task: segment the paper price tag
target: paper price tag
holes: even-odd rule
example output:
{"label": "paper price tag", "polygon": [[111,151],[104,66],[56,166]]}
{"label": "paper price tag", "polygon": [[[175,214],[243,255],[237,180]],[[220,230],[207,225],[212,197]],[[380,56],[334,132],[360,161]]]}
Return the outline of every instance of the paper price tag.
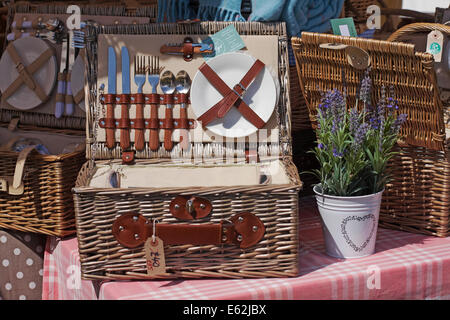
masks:
{"label": "paper price tag", "polygon": [[443,33],[437,30],[433,30],[428,34],[427,39],[426,51],[434,55],[435,62],[441,62],[443,49],[443,42],[444,38]]}
{"label": "paper price tag", "polygon": [[162,240],[158,237],[152,238],[154,237],[149,237],[146,242],[144,247],[146,259],[147,270],[147,274],[151,276],[162,274],[166,272],[165,258],[164,251],[164,245]]}

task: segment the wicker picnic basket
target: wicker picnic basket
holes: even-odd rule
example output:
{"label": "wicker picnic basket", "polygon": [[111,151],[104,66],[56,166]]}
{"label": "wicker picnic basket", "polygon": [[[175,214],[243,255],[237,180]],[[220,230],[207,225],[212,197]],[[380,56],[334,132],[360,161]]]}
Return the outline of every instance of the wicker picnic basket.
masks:
{"label": "wicker picnic basket", "polygon": [[[85,117],[83,112],[76,113],[72,116],[65,116],[58,119],[52,114],[41,112],[41,107],[27,111],[22,111],[3,105],[0,111],[0,227],[4,228],[63,237],[75,233],[75,223],[73,199],[71,191],[81,167],[85,160]],[[58,4],[26,3],[19,2],[9,8],[7,30],[11,29],[11,23],[17,19],[27,19],[32,20],[42,15],[64,15],[67,5]],[[18,137],[36,138],[46,142],[55,144],[51,155],[43,155],[29,149],[19,152],[11,151],[11,147]],[[112,9],[83,5],[81,14],[127,16],[131,15],[122,7]],[[78,143],[81,148],[72,148],[69,152],[62,150],[68,143]],[[138,16],[152,12],[156,15],[156,8],[139,11]],[[58,50],[58,45],[47,42],[52,49]]]}
{"label": "wicker picnic basket", "polygon": [[[448,47],[448,42],[450,38],[450,26],[448,25],[433,23],[414,23],[405,26],[399,29],[390,36],[387,40],[388,41],[400,42],[409,36],[418,35],[424,40],[422,42],[425,47],[426,39],[426,34],[435,30],[442,32],[445,38],[443,45]],[[446,129],[446,135],[447,139],[450,139],[450,80],[448,60],[446,61],[444,51],[443,54],[442,62],[435,63],[435,68],[436,72],[440,72],[437,76],[438,85],[440,89],[440,94],[444,109],[444,122]]]}
{"label": "wicker picnic basket", "polygon": [[[290,106],[288,90],[287,39],[284,23],[250,23],[202,22],[188,25],[170,24],[156,24],[128,27],[104,27],[90,30],[96,36],[137,35],[166,35],[169,42],[171,36],[206,35],[213,34],[232,24],[242,36],[254,36],[256,44],[265,36],[272,35],[278,45],[277,58],[280,96],[273,115],[278,129],[279,149],[272,142],[265,152],[258,148],[260,162],[270,159],[280,163],[281,172],[289,178],[283,183],[256,184],[246,185],[239,177],[226,186],[215,182],[208,186],[197,183],[213,158],[220,159],[220,153],[207,153],[208,147],[217,151],[225,147],[223,143],[211,141],[197,144],[186,157],[200,155],[200,161],[195,165],[187,165],[195,173],[187,178],[183,178],[187,171],[179,171],[177,181],[157,187],[151,185],[151,177],[140,187],[99,188],[90,186],[97,171],[106,166],[120,165],[120,147],[109,151],[103,142],[97,141],[96,123],[101,111],[97,95],[91,94],[87,125],[88,156],[91,160],[83,166],[78,177],[74,193],[77,229],[82,279],[95,279],[202,278],[207,277],[235,278],[285,277],[298,275],[298,245],[297,226],[298,194],[301,184],[297,170],[292,160],[290,129]],[[120,225],[118,233],[114,233],[117,222],[128,214],[136,215],[136,223],[142,220],[155,226],[158,235],[158,225],[162,228],[185,227],[187,222],[191,228],[208,228],[219,223],[229,222],[245,212],[249,212],[264,228],[254,226],[253,232],[265,229],[261,239],[253,246],[246,248],[224,244],[172,243],[173,238],[163,239],[166,265],[165,274],[147,275],[146,258],[142,244],[133,249],[120,241]],[[126,170],[141,170],[141,174],[157,168],[158,175],[163,176],[166,169],[184,170],[185,164],[171,161],[170,154],[164,150],[161,142],[159,151],[153,153],[146,142],[144,151],[136,153],[135,163],[122,168]],[[212,211],[207,217],[186,221],[178,219],[173,211],[173,202],[182,197],[204,199],[211,204]],[[96,71],[98,59],[95,55],[98,43],[93,41],[90,47],[91,70],[90,92],[97,93]],[[244,157],[245,144],[232,149],[234,159],[224,173],[238,166],[238,154]],[[222,165],[217,164],[208,167],[214,171]],[[185,186],[181,187],[179,181],[188,179]],[[235,240],[233,235],[225,236],[223,239]],[[121,43],[126,43],[126,38],[120,38]],[[135,234],[137,240],[143,238]],[[198,230],[200,237],[205,236]]]}
{"label": "wicker picnic basket", "polygon": [[448,236],[450,231],[450,161],[450,152],[446,143],[442,101],[440,99],[433,64],[433,55],[415,51],[414,45],[408,44],[304,32],[301,38],[292,38],[294,50],[296,56],[300,83],[308,105],[311,119],[316,127],[316,109],[320,100],[320,92],[335,89],[342,90],[344,81],[346,83],[350,106],[355,102],[355,96],[364,70],[357,70],[350,65],[344,50],[332,49],[321,44],[339,43],[360,48],[367,52],[371,60],[371,76],[374,88],[373,93],[374,97],[381,97],[381,89],[383,85],[394,88],[400,112],[408,114],[408,119],[401,132],[401,136],[397,148],[398,153],[391,162],[389,168],[392,173],[392,181],[387,187],[383,195],[380,217],[380,226],[395,229],[443,237]]}

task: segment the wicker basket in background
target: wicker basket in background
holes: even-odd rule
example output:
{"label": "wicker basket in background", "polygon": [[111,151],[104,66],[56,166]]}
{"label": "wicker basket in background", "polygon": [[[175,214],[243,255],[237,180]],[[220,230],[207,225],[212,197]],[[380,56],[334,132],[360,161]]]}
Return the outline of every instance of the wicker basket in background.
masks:
{"label": "wicker basket in background", "polygon": [[408,122],[402,127],[402,138],[397,149],[398,153],[391,162],[389,168],[393,175],[393,180],[387,187],[383,197],[380,216],[380,226],[444,237],[450,235],[450,151],[446,144],[443,114],[443,104],[440,99],[433,64],[433,56],[427,53],[415,52],[414,45],[367,39],[346,37],[314,33],[303,33],[301,38],[293,38],[292,42],[297,62],[300,83],[305,96],[312,121],[315,122],[316,110],[320,100],[320,92],[335,89],[342,90],[345,76],[350,105],[354,105],[356,92],[364,72],[351,67],[343,50],[330,49],[318,47],[324,43],[340,43],[357,47],[367,51],[371,58],[372,64],[371,74],[374,86],[373,99],[381,97],[381,85],[393,86],[399,103],[400,112],[409,114]]}
{"label": "wicker basket in background", "polygon": [[[406,37],[414,35],[421,35],[424,48],[426,42],[427,34],[432,31],[437,30],[443,33],[445,38],[444,43],[444,49],[450,38],[450,26],[448,25],[433,23],[414,23],[401,28],[392,34],[387,40],[388,41],[402,42]],[[438,77],[438,85],[440,88],[440,93],[444,108],[444,121],[446,129],[446,135],[447,139],[450,139],[450,79],[448,62],[443,55],[441,63],[435,63],[435,69],[441,68],[440,72],[442,73],[441,78]],[[450,145],[450,140],[446,142]]]}
{"label": "wicker basket in background", "polygon": [[[75,233],[75,218],[73,198],[71,190],[75,185],[76,178],[86,159],[84,150],[64,154],[52,155],[29,155],[25,162],[24,193],[20,195],[13,195],[8,192],[0,191],[0,227],[3,228],[44,234],[61,237],[67,236]],[[57,120],[53,114],[46,114],[32,111],[28,112],[9,109],[0,109],[0,126],[8,127],[11,121],[18,121],[17,130],[36,133],[41,132],[71,136],[77,136],[84,141],[85,131],[85,117],[63,117]],[[6,33],[13,20],[15,13],[26,14],[30,13],[49,14],[66,14],[67,3],[36,1],[18,2],[9,10],[7,18]],[[120,15],[133,16],[156,17],[156,7],[128,8],[119,6],[110,8],[105,2],[101,8],[99,3],[89,5],[88,1],[76,1],[81,7],[83,14],[98,15]],[[0,177],[10,178],[14,176],[18,153],[6,150],[0,152]],[[21,131],[16,134],[21,136]]]}

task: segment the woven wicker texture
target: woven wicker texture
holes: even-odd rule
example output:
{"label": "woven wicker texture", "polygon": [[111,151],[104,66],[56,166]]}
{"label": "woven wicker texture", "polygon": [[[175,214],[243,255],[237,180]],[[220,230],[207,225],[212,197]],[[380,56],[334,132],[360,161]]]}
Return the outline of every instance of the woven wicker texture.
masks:
{"label": "woven wicker texture", "polygon": [[[217,246],[213,245],[198,246],[190,245],[165,246],[165,252],[167,271],[157,278],[199,278],[204,277],[237,278],[284,277],[298,275],[298,241],[297,228],[298,192],[302,185],[296,168],[292,161],[292,151],[290,131],[290,106],[288,90],[289,84],[287,62],[287,42],[284,24],[204,22],[195,25],[159,24],[145,26],[113,27],[105,27],[90,30],[94,33],[152,34],[205,34],[214,33],[232,24],[242,34],[279,36],[279,75],[281,91],[280,102],[276,109],[280,130],[280,138],[281,148],[273,149],[272,155],[259,153],[261,159],[266,160],[270,156],[276,159],[283,159],[284,168],[290,180],[288,185],[268,185],[190,188],[165,188],[97,189],[88,187],[96,164],[120,163],[120,160],[104,161],[98,160],[104,157],[119,158],[113,153],[105,152],[92,141],[91,146],[95,152],[95,161],[88,161],[80,172],[74,192],[77,232],[82,270],[82,277],[86,279],[131,279],[148,278],[143,248],[128,249],[118,244],[111,232],[112,223],[120,214],[128,212],[137,212],[160,223],[180,224],[171,214],[168,206],[176,195],[193,195],[206,198],[211,201],[213,207],[212,214],[206,218],[192,223],[209,224],[230,218],[236,213],[251,212],[261,219],[266,229],[264,237],[257,245],[244,250],[232,245]],[[95,57],[95,44],[88,45],[88,57],[93,63],[88,77],[91,90],[96,90]],[[152,154],[151,159],[138,159],[136,165],[150,165],[158,163],[168,163],[167,154]],[[90,138],[95,138],[92,131],[94,122],[90,114],[95,114],[97,102],[93,96],[89,99],[91,111],[88,115],[88,133]],[[202,152],[207,143],[195,147]],[[207,163],[207,157],[202,160]]]}
{"label": "woven wicker texture", "polygon": [[290,66],[289,70],[290,88],[289,93],[291,104],[292,112],[291,116],[292,122],[292,132],[295,132],[304,130],[308,130],[312,128],[311,119],[310,121],[308,109],[300,87],[299,82],[297,70],[295,64],[294,66]]}
{"label": "woven wicker texture", "polygon": [[[85,151],[65,154],[48,156],[37,155],[29,158],[25,163],[24,194],[19,196],[14,196],[4,192],[0,192],[0,227],[28,232],[33,232],[62,237],[75,233],[75,223],[73,197],[71,190],[75,183],[77,175],[85,159]],[[84,135],[85,118],[67,117],[56,119],[53,115],[0,109],[0,126],[7,126],[12,119],[19,119],[20,129],[71,135]],[[129,10],[123,5],[112,6],[105,3],[102,7],[97,3],[91,5],[78,3],[81,7],[82,14],[96,15],[141,16],[156,17],[156,6],[141,7]],[[66,13],[67,3],[35,1],[28,2],[16,2],[14,6],[9,6],[7,14],[7,32],[13,20],[15,13]],[[13,176],[16,164],[18,153],[4,151],[0,151],[0,176]]]}
{"label": "woven wicker texture", "polygon": [[[431,23],[414,23],[405,26],[399,29],[390,36],[387,41],[401,42],[404,37],[415,33],[419,33],[430,32],[436,30],[442,32],[448,39],[450,36],[450,26],[441,24]],[[450,99],[448,98],[449,94],[446,93],[447,99],[443,100],[444,112],[444,122],[446,127],[446,131],[447,141],[450,137]],[[425,38],[425,34],[422,36]],[[442,90],[441,93],[442,96]]]}
{"label": "woven wicker texture", "polygon": [[[72,199],[71,189],[74,185],[78,173],[84,161],[84,152],[76,152],[57,156],[48,156],[38,155],[30,156],[26,163],[24,182],[25,190],[24,194],[18,196],[0,192],[0,227],[27,232],[39,233],[61,237],[75,233],[74,207]],[[13,176],[16,164],[18,153],[4,151],[0,151],[0,176]]]}
{"label": "woven wicker texture", "polygon": [[399,107],[399,112],[408,113],[408,121],[402,128],[402,134],[407,144],[439,150],[444,150],[445,140],[445,130],[443,116],[443,107],[436,84],[432,55],[427,53],[415,52],[413,45],[407,44],[313,33],[304,32],[301,39],[294,37],[292,41],[297,61],[297,66],[301,83],[308,105],[312,122],[316,122],[316,108],[320,101],[321,97],[320,93],[335,88],[343,91],[343,84],[346,82],[350,105],[354,105],[358,87],[364,71],[358,70],[350,66],[344,50],[336,50],[320,48],[318,44],[327,43],[341,43],[361,48],[369,53],[372,63],[372,69],[370,73],[373,80],[373,97],[376,101],[381,95],[381,86],[393,87]]}
{"label": "woven wicker texture", "polygon": [[[216,223],[237,213],[252,212],[262,220],[266,229],[264,237],[256,246],[243,250],[233,246],[195,246],[191,245],[165,246],[167,272],[157,278],[182,278],[218,277],[231,278],[278,277],[297,276],[298,235],[297,234],[298,186],[291,185],[212,188],[168,189],[95,189],[86,187],[90,173],[90,162],[85,164],[79,176],[75,193],[76,217],[82,277],[86,279],[131,279],[148,278],[146,268],[143,248],[127,249],[118,244],[111,232],[112,223],[120,214],[128,212],[138,212],[151,219],[158,219],[158,223],[182,223],[171,215],[168,206],[174,197],[180,195],[194,195],[209,199],[213,207],[212,215],[206,219],[194,221],[199,224]],[[296,167],[291,163],[286,165],[295,177]]]}
{"label": "woven wicker texture", "polygon": [[302,39],[296,38],[292,39],[295,54],[297,61],[300,82],[307,101],[311,119],[315,121],[317,107],[320,100],[320,92],[336,88],[342,90],[345,79],[349,96],[349,106],[354,104],[356,91],[364,71],[359,71],[350,66],[343,50],[335,50],[320,48],[320,43],[341,43],[358,47],[368,51],[372,62],[373,98],[378,99],[381,95],[381,85],[393,86],[399,104],[400,112],[408,114],[408,120],[401,132],[402,137],[399,141],[399,153],[392,161],[390,165],[394,180],[387,187],[383,197],[380,216],[380,226],[439,236],[448,236],[450,231],[449,217],[450,211],[450,177],[449,166],[450,152],[445,144],[445,134],[443,116],[443,104],[440,100],[433,67],[433,57],[426,53],[414,52],[414,45],[356,38],[352,38],[321,34],[303,33]]}

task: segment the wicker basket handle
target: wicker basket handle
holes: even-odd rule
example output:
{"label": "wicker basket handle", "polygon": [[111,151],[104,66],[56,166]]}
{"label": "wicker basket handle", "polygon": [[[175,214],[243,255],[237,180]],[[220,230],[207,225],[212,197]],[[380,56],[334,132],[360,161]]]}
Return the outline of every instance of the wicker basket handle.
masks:
{"label": "wicker basket handle", "polygon": [[0,177],[0,191],[8,192],[11,195],[20,195],[24,193],[24,186],[23,179],[25,168],[25,163],[30,153],[35,150],[35,146],[30,146],[23,149],[19,154],[17,158],[15,170],[13,177],[7,176]]}
{"label": "wicker basket handle", "polygon": [[442,24],[432,23],[415,23],[404,26],[393,33],[392,32],[391,36],[386,40],[391,42],[396,41],[404,35],[417,32],[423,32],[436,30],[440,31],[445,34],[450,35],[450,26]]}
{"label": "wicker basket handle", "polygon": [[234,215],[229,219],[222,220],[220,223],[194,224],[180,224],[158,223],[146,219],[143,215],[132,213],[127,213],[122,215],[115,220],[112,226],[112,233],[117,241],[126,248],[135,248],[144,244],[149,237],[158,236],[163,240],[165,244],[174,245],[192,244],[195,245],[225,245],[223,244],[235,245],[242,249],[246,249],[255,245],[263,238],[265,231],[264,223],[255,215],[249,212],[245,212]]}

